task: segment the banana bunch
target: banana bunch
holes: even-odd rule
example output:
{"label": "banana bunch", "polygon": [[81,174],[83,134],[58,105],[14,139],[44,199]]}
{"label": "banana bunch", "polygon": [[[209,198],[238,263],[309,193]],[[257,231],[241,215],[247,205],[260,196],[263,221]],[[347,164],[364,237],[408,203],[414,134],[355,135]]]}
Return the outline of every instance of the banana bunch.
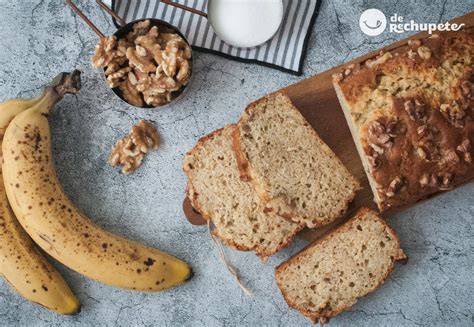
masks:
{"label": "banana bunch", "polygon": [[[64,192],[56,174],[52,157],[50,128],[47,116],[56,103],[67,93],[76,93],[80,87],[80,71],[60,74],[42,96],[29,102],[18,109],[5,105],[8,110],[4,114],[12,119],[5,131],[2,144],[3,158],[3,176],[5,189],[8,200],[2,202],[2,208],[10,204],[13,211],[7,216],[3,211],[3,219],[11,216],[11,221],[16,222],[13,213],[22,227],[38,246],[54,258],[68,267],[88,277],[112,286],[143,291],[160,291],[184,283],[192,276],[192,270],[188,264],[166,253],[120,237],[104,230],[79,211]],[[61,313],[72,313],[78,309],[77,302],[65,283],[50,265],[18,265],[24,260],[23,253],[38,253],[33,251],[22,251],[21,258],[15,260],[14,256],[18,251],[19,242],[9,242],[10,235],[23,233],[23,239],[29,240],[18,224],[10,223],[8,228],[0,231],[9,235],[3,237],[0,233],[0,260],[4,261],[1,266],[0,271],[21,294],[35,302],[42,304]],[[54,272],[46,275],[51,278],[47,287],[48,291],[41,294],[40,298],[32,296],[45,288],[32,288],[30,276],[36,276],[40,281],[38,266]],[[4,270],[18,276],[20,268],[24,270],[25,278],[16,277],[17,285],[15,285]],[[62,296],[63,300],[55,302],[50,298],[51,294],[49,285],[56,291],[55,297]],[[66,303],[76,303],[76,309],[58,308],[59,303],[66,307]],[[3,243],[10,244],[7,250]],[[28,248],[24,241],[23,248]]]}

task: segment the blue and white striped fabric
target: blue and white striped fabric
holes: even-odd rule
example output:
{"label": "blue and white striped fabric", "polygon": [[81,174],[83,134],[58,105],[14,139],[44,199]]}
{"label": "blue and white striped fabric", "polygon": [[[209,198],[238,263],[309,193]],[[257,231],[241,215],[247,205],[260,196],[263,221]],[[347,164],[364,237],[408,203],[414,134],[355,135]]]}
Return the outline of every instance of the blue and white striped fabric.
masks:
{"label": "blue and white striped fabric", "polygon": [[[284,0],[284,17],[279,30],[271,40],[261,46],[250,49],[245,49],[229,46],[218,38],[206,18],[200,16],[154,0],[112,0],[112,9],[127,22],[143,18],[157,18],[165,21],[179,28],[184,34],[192,45],[199,50],[215,53],[238,60],[258,63],[283,70],[298,75],[302,73],[302,64],[306,50],[306,43],[318,10],[319,0]],[[207,0],[177,0],[175,1],[205,12],[207,8]]]}

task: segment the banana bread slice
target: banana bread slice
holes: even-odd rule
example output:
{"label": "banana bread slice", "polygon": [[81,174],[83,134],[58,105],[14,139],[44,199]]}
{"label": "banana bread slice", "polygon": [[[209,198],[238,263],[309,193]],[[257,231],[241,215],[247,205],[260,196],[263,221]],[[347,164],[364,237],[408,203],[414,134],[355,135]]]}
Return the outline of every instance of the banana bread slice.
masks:
{"label": "banana bread slice", "polygon": [[271,216],[264,212],[264,208],[258,196],[250,184],[240,179],[237,163],[232,147],[232,134],[236,125],[229,125],[224,128],[216,131],[200,139],[194,149],[187,153],[184,159],[183,167],[188,179],[188,195],[194,208],[201,213],[206,220],[211,220],[215,227],[213,233],[220,238],[227,244],[239,250],[252,250],[264,260],[290,243],[293,237],[303,227],[278,216]]}
{"label": "banana bread slice", "polygon": [[474,64],[474,27],[463,31],[434,34],[428,38],[408,40],[407,44],[368,60],[359,65],[344,66],[343,72],[333,75],[333,83],[367,173],[378,206],[381,211],[408,206],[441,191],[447,191],[474,178]]}
{"label": "banana bread slice", "polygon": [[400,247],[398,236],[375,212],[366,208],[362,208],[347,222],[332,232],[319,239],[291,258],[276,268],[275,275],[277,284],[280,290],[289,306],[299,311],[314,323],[320,322],[325,323],[332,317],[348,309],[356,303],[357,299],[364,296],[373,291],[383,283],[393,269],[395,261],[407,259],[403,251]]}
{"label": "banana bread slice", "polygon": [[359,188],[359,184],[328,146],[324,143],[287,96],[281,93],[274,93],[251,104],[244,111],[234,132],[234,147],[243,179],[251,180],[260,196],[268,209],[288,219],[304,224],[310,228],[318,227],[329,223],[342,216]]}

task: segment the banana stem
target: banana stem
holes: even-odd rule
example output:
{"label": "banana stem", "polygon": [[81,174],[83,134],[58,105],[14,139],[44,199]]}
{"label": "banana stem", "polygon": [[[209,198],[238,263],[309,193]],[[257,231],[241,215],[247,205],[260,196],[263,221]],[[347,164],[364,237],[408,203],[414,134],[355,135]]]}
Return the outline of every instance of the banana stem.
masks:
{"label": "banana stem", "polygon": [[44,90],[44,95],[40,101],[34,107],[41,111],[44,114],[48,114],[52,107],[63,98],[66,93],[75,94],[80,90],[81,86],[81,81],[80,76],[81,72],[79,70],[75,70],[70,73],[63,72],[57,75],[53,80],[49,86]]}

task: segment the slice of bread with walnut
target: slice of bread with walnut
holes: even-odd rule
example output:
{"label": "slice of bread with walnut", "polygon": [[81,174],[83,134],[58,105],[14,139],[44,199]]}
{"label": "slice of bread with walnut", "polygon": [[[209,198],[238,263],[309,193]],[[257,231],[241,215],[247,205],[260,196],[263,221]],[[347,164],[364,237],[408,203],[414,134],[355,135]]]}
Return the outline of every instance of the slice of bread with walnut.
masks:
{"label": "slice of bread with walnut", "polygon": [[188,195],[194,208],[199,211],[206,220],[211,220],[215,227],[213,232],[227,244],[239,250],[253,250],[263,259],[273,254],[289,244],[294,235],[303,227],[278,216],[271,216],[264,212],[265,209],[251,184],[240,179],[237,163],[232,147],[232,134],[236,125],[229,125],[224,128],[216,131],[200,139],[194,149],[187,153],[184,159],[183,168],[189,179],[188,188]]}
{"label": "slice of bread with walnut", "polygon": [[267,208],[286,218],[313,228],[327,224],[342,216],[359,188],[359,184],[328,146],[324,143],[287,96],[280,93],[274,93],[249,105],[242,115],[234,134],[234,147],[242,176],[252,182]]}
{"label": "slice of bread with walnut", "polygon": [[392,270],[397,260],[406,260],[406,256],[400,246],[398,236],[375,212],[363,207],[356,215],[343,225],[315,242],[276,268],[275,277],[279,288],[289,306],[299,311],[314,323],[318,321],[325,323],[332,317],[348,309],[356,303],[357,299],[364,296],[373,291],[385,281]]}

